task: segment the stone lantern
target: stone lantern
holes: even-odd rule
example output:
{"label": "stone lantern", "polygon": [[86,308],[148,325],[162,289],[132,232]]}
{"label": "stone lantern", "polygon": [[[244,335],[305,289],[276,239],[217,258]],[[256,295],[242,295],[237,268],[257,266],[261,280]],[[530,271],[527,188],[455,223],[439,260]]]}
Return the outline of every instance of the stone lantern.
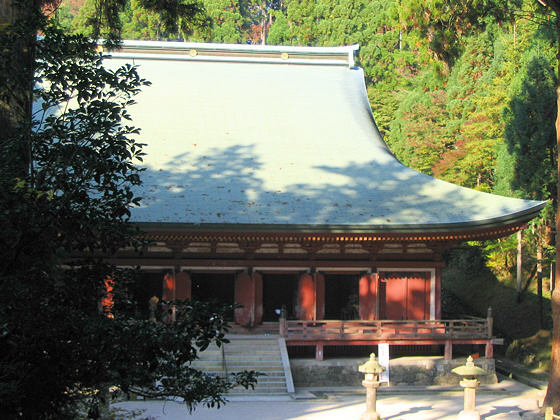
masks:
{"label": "stone lantern", "polygon": [[380,416],[376,411],[376,407],[377,389],[380,385],[379,378],[379,374],[383,372],[385,368],[379,364],[374,353],[371,353],[370,358],[367,362],[359,366],[359,372],[365,373],[365,380],[361,383],[366,389],[366,410],[362,415],[361,420],[379,420]]}
{"label": "stone lantern", "polygon": [[464,396],[464,409],[458,415],[457,420],[480,420],[481,418],[479,413],[475,410],[476,398],[476,388],[480,385],[480,381],[477,378],[478,375],[482,375],[487,373],[485,370],[474,365],[473,358],[469,356],[465,365],[452,369],[453,372],[463,377],[463,379],[459,384],[465,389]]}

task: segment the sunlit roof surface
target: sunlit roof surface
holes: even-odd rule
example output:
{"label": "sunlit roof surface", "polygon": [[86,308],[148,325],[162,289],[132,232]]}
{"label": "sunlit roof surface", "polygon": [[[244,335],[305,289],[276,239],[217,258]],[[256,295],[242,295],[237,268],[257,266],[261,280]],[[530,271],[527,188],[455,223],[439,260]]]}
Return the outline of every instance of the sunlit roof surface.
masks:
{"label": "sunlit roof surface", "polygon": [[153,82],[136,99],[138,103],[130,109],[135,125],[141,128],[140,142],[146,143],[142,189],[137,192],[143,197],[142,206],[132,211],[135,222],[172,223],[197,227],[211,226],[262,231],[285,231],[303,229],[322,231],[341,231],[462,230],[528,220],[537,214],[544,203],[491,195],[450,184],[419,173],[402,165],[390,152],[376,127],[366,95],[363,71],[352,64],[354,47],[328,48],[264,47],[169,43],[130,42],[122,52],[114,54],[108,66],[130,63],[138,64],[140,76]]}

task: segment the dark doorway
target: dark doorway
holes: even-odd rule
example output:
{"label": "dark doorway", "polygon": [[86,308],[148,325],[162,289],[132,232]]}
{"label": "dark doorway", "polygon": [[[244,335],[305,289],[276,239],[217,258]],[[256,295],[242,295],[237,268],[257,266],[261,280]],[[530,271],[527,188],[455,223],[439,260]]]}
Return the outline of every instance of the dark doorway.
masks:
{"label": "dark doorway", "polygon": [[340,319],[344,320],[359,319],[359,307],[358,290],[359,274],[325,274],[325,319],[331,319],[333,320]]}
{"label": "dark doorway", "polygon": [[270,274],[266,273],[262,275],[263,281],[263,322],[273,322],[278,321],[279,317],[275,309],[280,309],[285,305],[288,319],[296,319],[295,303],[297,298],[297,289],[299,274],[295,273],[281,274]]}
{"label": "dark doorway", "polygon": [[136,301],[138,310],[142,316],[147,318],[149,314],[149,301],[154,295],[161,301],[162,298],[163,282],[166,272],[155,272],[141,272],[138,283],[134,286],[132,291],[134,298]]}
{"label": "dark doorway", "polygon": [[205,301],[213,299],[223,304],[234,304],[235,276],[233,273],[191,273],[192,289],[192,300]]}

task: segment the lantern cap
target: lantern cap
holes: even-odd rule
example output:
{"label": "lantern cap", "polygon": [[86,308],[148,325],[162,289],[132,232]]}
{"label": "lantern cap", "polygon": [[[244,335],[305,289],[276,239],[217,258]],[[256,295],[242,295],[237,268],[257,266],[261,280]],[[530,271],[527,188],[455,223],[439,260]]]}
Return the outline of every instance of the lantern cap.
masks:
{"label": "lantern cap", "polygon": [[460,366],[453,369],[452,368],[452,372],[462,376],[472,376],[483,375],[487,373],[485,370],[479,367],[475,366],[473,360],[472,356],[469,356],[465,365]]}
{"label": "lantern cap", "polygon": [[359,366],[359,372],[363,373],[372,374],[378,374],[384,371],[385,371],[385,367],[384,367],[379,364],[375,355],[375,353],[371,353],[370,355],[370,359],[365,363],[364,364]]}

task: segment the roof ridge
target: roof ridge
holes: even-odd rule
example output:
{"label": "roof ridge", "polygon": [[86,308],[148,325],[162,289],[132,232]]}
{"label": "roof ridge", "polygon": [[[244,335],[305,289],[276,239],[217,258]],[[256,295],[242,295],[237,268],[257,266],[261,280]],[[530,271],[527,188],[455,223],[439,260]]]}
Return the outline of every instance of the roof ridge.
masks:
{"label": "roof ridge", "polygon": [[146,41],[124,40],[120,50],[111,52],[110,55],[121,58],[133,58],[200,61],[254,62],[263,63],[298,64],[331,65],[343,65],[351,68],[355,66],[355,55],[359,48],[359,45],[324,47],[285,46],[269,45],[228,44],[154,41]]}

